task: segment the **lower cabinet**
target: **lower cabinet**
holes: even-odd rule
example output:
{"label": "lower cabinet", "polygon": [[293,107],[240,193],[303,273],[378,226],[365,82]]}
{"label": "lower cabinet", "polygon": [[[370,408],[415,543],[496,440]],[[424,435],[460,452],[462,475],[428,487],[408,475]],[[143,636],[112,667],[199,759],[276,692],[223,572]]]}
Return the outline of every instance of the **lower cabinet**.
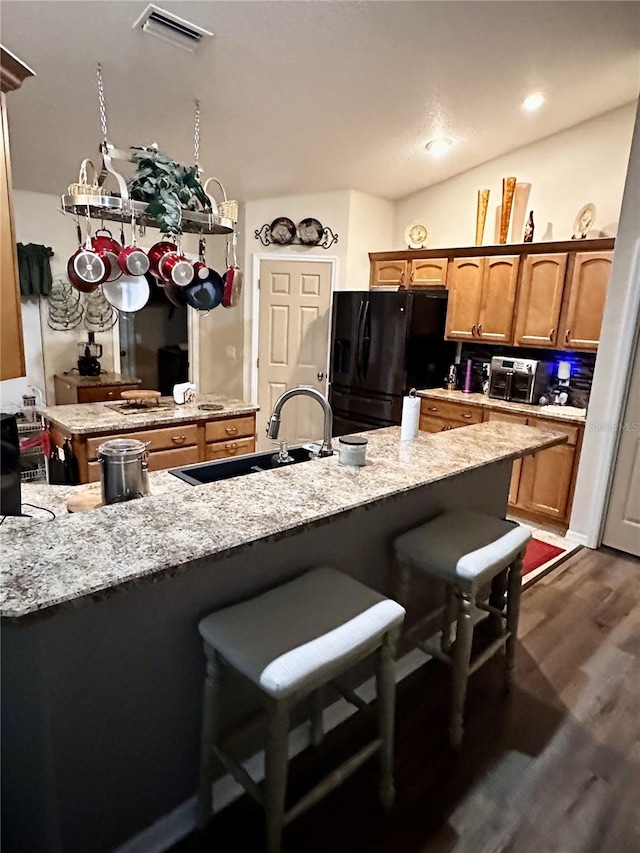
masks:
{"label": "lower cabinet", "polygon": [[[583,427],[536,416],[532,417],[486,407],[484,411],[484,420],[506,422],[534,426],[544,430],[566,434],[568,439],[566,444],[555,446],[515,461],[513,465],[508,498],[509,506],[519,514],[534,521],[546,521],[566,526],[569,520],[579,459]],[[483,419],[483,408],[433,399],[422,399],[421,404],[420,430],[433,433],[478,422]],[[474,409],[473,420],[465,418]]]}
{"label": "lower cabinet", "polygon": [[97,458],[97,451],[100,444],[112,438],[133,438],[147,443],[149,454],[148,463],[150,471],[156,471],[255,452],[255,414],[223,418],[206,421],[202,420],[130,431],[104,434],[71,434],[53,424],[49,425],[55,445],[62,446],[65,439],[69,438],[78,463],[80,483],[99,482],[101,465]]}

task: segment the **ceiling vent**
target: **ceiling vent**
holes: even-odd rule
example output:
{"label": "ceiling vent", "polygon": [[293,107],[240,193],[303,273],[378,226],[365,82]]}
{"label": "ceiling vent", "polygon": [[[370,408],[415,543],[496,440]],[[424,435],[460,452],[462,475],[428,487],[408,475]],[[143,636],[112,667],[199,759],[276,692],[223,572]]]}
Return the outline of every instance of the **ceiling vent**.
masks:
{"label": "ceiling vent", "polygon": [[204,37],[212,37],[213,33],[197,26],[181,18],[154,5],[150,4],[136,21],[133,26],[152,36],[189,52],[193,52],[199,47]]}

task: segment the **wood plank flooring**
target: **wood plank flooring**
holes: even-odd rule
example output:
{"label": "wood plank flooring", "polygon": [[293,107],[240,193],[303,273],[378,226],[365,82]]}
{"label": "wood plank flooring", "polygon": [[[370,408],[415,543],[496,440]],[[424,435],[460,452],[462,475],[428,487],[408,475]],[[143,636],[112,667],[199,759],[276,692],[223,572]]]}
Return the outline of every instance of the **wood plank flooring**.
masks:
{"label": "wood plank flooring", "polygon": [[[501,690],[501,657],[490,661],[470,679],[465,743],[459,756],[452,753],[446,743],[450,671],[436,661],[427,664],[399,685],[396,764],[397,806],[391,818],[385,817],[376,802],[376,765],[371,761],[344,785],[286,830],[283,853],[462,853],[640,853],[640,561],[607,549],[595,552],[583,550],[524,592],[515,686],[510,696]],[[174,853],[212,851],[262,851],[262,819],[260,809],[245,797],[219,814],[202,835],[195,833],[173,848]],[[370,735],[360,720],[351,720],[329,735],[318,753],[309,750],[292,763],[292,789],[303,788]]]}

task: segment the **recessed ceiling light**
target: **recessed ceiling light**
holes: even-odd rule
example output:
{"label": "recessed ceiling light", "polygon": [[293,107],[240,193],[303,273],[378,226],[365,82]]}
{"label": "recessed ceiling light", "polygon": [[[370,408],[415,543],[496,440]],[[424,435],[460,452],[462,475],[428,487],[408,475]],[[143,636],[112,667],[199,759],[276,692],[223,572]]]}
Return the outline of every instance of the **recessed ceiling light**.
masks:
{"label": "recessed ceiling light", "polygon": [[426,149],[432,156],[439,157],[443,156],[453,144],[453,139],[444,137],[432,140],[425,145]]}
{"label": "recessed ceiling light", "polygon": [[545,95],[541,92],[534,92],[525,98],[522,103],[522,109],[527,112],[533,112],[539,109],[545,103]]}

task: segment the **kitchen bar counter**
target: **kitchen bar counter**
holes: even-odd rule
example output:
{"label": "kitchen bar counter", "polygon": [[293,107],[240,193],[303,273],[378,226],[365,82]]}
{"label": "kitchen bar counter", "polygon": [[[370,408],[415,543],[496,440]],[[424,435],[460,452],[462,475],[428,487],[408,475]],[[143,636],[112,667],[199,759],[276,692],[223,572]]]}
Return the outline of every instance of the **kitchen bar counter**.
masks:
{"label": "kitchen bar counter", "polygon": [[[124,414],[113,409],[111,403],[92,403],[45,407],[40,412],[44,419],[74,435],[128,431],[147,427],[168,426],[189,422],[221,419],[255,413],[259,407],[236,399],[214,395],[199,395],[194,403],[176,405],[172,398],[161,398],[162,403],[170,401],[170,406],[166,408],[152,406],[139,412]],[[208,404],[222,404],[222,409],[218,411],[203,410],[197,407]]]}
{"label": "kitchen bar counter", "polygon": [[[170,494],[160,494],[79,514],[59,516],[48,523],[25,523],[25,519],[6,519],[0,530],[1,568],[0,615],[15,618],[99,594],[103,595],[131,582],[158,578],[164,573],[174,573],[198,560],[225,557],[258,541],[274,540],[307,529],[357,509],[372,506],[424,486],[503,461],[508,461],[566,441],[566,436],[522,426],[500,423],[486,423],[436,435],[421,435],[413,441],[401,443],[397,426],[370,432],[366,467],[361,469],[339,466],[337,456],[188,489],[178,479]],[[41,486],[40,505],[46,507],[46,497]]]}
{"label": "kitchen bar counter", "polygon": [[418,391],[417,395],[422,398],[459,403],[490,409],[507,411],[516,414],[520,414],[565,422],[584,424],[586,419],[586,410],[568,406],[547,406],[533,405],[495,399],[480,393],[465,393],[461,391],[451,391],[436,388]]}

